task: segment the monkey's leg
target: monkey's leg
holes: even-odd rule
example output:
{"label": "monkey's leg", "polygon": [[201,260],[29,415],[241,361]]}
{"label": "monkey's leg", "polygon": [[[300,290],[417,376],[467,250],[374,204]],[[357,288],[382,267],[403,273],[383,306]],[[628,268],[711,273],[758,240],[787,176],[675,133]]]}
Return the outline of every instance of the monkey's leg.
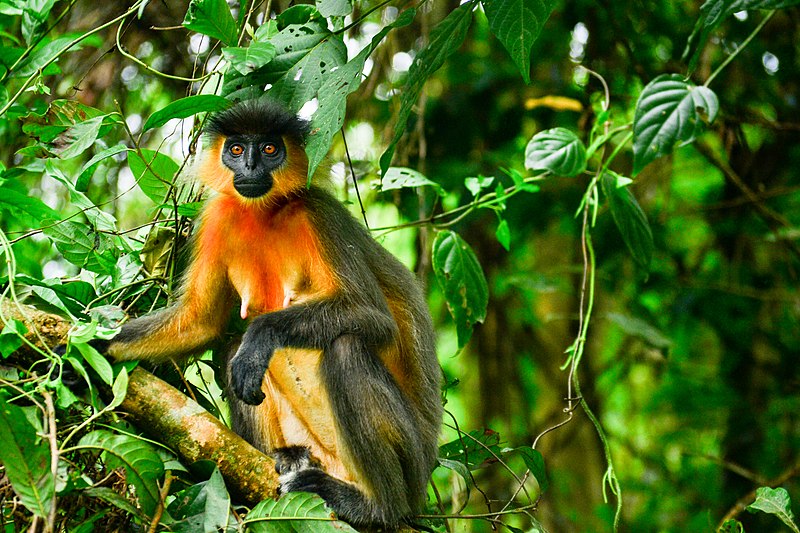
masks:
{"label": "monkey's leg", "polygon": [[304,468],[291,475],[285,484],[285,490],[315,492],[325,499],[340,517],[356,525],[379,525],[394,527],[419,508],[427,483],[429,465],[419,452],[421,444],[415,429],[417,422],[410,406],[391,375],[374,352],[362,339],[355,335],[344,335],[334,340],[323,356],[320,368],[321,379],[327,388],[337,429],[339,444],[353,471],[354,485],[332,477],[318,468]]}

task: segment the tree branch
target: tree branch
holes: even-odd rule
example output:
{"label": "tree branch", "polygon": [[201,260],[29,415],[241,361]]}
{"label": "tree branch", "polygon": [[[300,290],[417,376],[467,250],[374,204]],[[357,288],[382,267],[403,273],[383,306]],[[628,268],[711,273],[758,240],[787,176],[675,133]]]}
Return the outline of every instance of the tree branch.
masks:
{"label": "tree branch", "polygon": [[[210,460],[217,464],[234,496],[250,504],[277,496],[278,480],[273,460],[256,449],[195,402],[170,385],[138,366],[131,372],[126,397],[119,409],[129,414],[135,424],[155,439],[174,450],[188,465],[200,460]],[[23,321],[28,329],[27,338],[41,349],[40,336],[50,347],[64,343],[70,324],[61,317],[43,312],[26,305],[17,305],[11,300],[0,300],[0,311],[4,317]],[[15,360],[24,364],[30,363],[36,351],[25,347],[13,355]]]}

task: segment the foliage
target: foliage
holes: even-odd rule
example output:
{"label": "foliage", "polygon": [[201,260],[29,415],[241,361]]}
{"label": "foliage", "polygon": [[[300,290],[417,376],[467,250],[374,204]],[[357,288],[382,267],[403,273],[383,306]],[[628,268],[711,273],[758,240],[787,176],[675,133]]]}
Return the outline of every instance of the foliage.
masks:
{"label": "foliage", "polygon": [[[501,523],[511,531],[559,529],[698,530],[717,517],[723,531],[761,530],[773,513],[796,532],[788,494],[797,490],[798,408],[798,260],[797,105],[797,1],[708,0],[698,9],[689,3],[657,2],[647,15],[613,3],[539,0],[476,0],[443,4],[326,0],[289,7],[249,1],[191,0],[184,11],[142,0],[123,7],[69,1],[0,2],[0,242],[5,256],[3,297],[59,313],[75,323],[65,352],[36,351],[32,365],[14,359],[26,333],[21,323],[0,316],[0,460],[8,483],[0,485],[3,523],[12,529],[43,522],[45,529],[206,531],[346,529],[314,495],[294,494],[244,510],[231,496],[218,469],[200,475],[117,415],[127,384],[127,370],[97,352],[89,341],[113,336],[121,319],[165,306],[173,299],[188,236],[205,194],[190,178],[206,114],[264,92],[311,119],[308,180],[325,179],[331,154],[333,183],[347,197],[361,189],[365,212],[380,239],[427,280],[447,383],[444,399],[449,413],[424,523],[439,532],[454,522],[479,532]],[[209,351],[178,370],[162,367],[161,374],[223,420],[226,416],[220,371],[225,355]],[[742,494],[775,478],[790,489],[758,489],[751,516],[729,511]]]}

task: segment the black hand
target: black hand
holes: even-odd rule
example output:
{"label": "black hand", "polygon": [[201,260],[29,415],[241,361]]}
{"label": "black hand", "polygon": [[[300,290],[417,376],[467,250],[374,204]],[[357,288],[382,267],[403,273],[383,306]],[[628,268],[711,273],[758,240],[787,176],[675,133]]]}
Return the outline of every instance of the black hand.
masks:
{"label": "black hand", "polygon": [[258,405],[264,400],[265,396],[261,389],[263,378],[267,370],[275,349],[283,346],[275,332],[269,327],[257,320],[252,323],[243,337],[242,342],[237,352],[231,361],[230,382],[234,394],[247,404]]}

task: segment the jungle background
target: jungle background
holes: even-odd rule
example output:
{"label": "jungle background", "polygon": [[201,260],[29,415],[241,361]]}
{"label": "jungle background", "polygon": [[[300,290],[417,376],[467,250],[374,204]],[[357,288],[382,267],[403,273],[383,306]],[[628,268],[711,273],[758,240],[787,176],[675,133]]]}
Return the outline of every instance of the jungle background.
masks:
{"label": "jungle background", "polygon": [[[117,320],[167,305],[183,264],[180,257],[204,191],[190,179],[204,114],[224,107],[224,101],[267,92],[313,120],[309,155],[358,218],[363,214],[377,238],[418,274],[428,291],[446,383],[441,465],[435,470],[426,524],[437,531],[744,531],[799,531],[790,509],[800,498],[800,100],[800,11],[792,0],[648,1],[525,0],[378,2],[320,0],[316,6],[284,1],[90,2],[82,0],[0,0],[0,219],[2,226],[4,308],[0,349],[0,501],[4,531],[234,531],[255,514],[230,499],[217,473],[191,471],[117,410],[128,373],[93,351],[85,341],[112,333]],[[217,354],[207,354],[179,371],[167,364],[153,370],[225,420]],[[18,302],[58,314],[74,324],[66,357],[30,344],[31,332],[11,315]],[[60,379],[66,365],[98,386],[114,384],[113,399],[87,390],[72,392]],[[155,478],[142,477],[135,460],[157,461]],[[684,115],[646,114],[653,100]],[[310,528],[289,520],[271,527]],[[20,346],[35,353],[31,359],[18,358]],[[155,486],[156,502],[144,497]]]}

